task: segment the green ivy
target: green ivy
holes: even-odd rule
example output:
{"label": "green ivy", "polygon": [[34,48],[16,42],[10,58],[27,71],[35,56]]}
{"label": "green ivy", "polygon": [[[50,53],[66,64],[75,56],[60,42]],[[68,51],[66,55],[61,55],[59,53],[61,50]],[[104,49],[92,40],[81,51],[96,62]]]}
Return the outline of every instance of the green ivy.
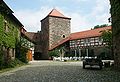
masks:
{"label": "green ivy", "polygon": [[[16,41],[18,38],[18,30],[19,26],[14,23],[8,16],[0,14],[0,45],[1,45],[11,48],[15,48]],[[9,26],[8,30],[10,31],[6,32],[5,30],[4,19],[5,21],[4,16],[7,16],[5,17],[8,22],[7,25]]]}
{"label": "green ivy", "polygon": [[[4,68],[4,67],[9,65],[10,62],[7,64],[5,62],[9,61],[9,60],[6,61],[4,58],[5,53],[4,55],[3,50],[3,46],[7,48],[15,48],[16,44],[17,40],[18,42],[19,36],[18,38],[19,29],[19,25],[16,24],[13,20],[14,19],[12,19],[4,13],[3,12],[1,13],[0,11],[0,69]],[[4,21],[7,20],[7,24],[9,28],[8,27],[8,31],[5,31],[5,25]]]}
{"label": "green ivy", "polygon": [[2,15],[0,13],[0,44],[2,44],[3,36],[3,20],[4,20]]}

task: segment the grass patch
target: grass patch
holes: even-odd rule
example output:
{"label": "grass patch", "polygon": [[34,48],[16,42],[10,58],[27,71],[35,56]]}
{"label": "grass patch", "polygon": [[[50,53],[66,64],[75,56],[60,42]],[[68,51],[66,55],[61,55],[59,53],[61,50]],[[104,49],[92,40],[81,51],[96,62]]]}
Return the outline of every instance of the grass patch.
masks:
{"label": "grass patch", "polygon": [[17,59],[13,60],[11,60],[9,64],[5,65],[0,69],[0,73],[1,73],[12,70],[12,69],[23,66],[23,65],[27,65],[27,63],[24,63]]}

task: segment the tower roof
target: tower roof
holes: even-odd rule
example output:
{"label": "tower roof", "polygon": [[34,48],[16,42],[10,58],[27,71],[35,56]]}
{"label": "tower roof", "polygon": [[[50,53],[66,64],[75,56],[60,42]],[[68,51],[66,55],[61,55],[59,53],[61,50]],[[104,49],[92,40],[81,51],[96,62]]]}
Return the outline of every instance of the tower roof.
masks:
{"label": "tower roof", "polygon": [[60,17],[65,18],[69,18],[65,16],[61,13],[55,9],[54,9],[47,15],[49,16]]}

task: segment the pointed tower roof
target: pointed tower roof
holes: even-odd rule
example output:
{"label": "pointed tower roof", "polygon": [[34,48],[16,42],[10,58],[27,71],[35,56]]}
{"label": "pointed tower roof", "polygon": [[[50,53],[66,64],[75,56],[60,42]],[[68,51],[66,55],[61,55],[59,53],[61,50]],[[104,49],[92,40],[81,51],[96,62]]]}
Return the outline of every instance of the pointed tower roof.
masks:
{"label": "pointed tower roof", "polygon": [[65,16],[61,13],[55,9],[54,9],[47,15],[50,16],[59,17],[66,18],[71,19]]}

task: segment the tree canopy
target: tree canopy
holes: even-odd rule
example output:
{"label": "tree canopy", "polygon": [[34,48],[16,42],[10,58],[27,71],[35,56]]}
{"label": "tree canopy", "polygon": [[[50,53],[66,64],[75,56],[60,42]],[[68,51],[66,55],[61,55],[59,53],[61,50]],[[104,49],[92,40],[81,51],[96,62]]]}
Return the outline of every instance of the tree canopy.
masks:
{"label": "tree canopy", "polygon": [[107,43],[108,44],[108,48],[112,48],[112,33],[111,28],[110,30],[106,30],[102,31],[102,37],[103,41]]}
{"label": "tree canopy", "polygon": [[99,28],[110,26],[108,24],[104,24],[102,25],[98,25],[94,26],[94,29]]}

